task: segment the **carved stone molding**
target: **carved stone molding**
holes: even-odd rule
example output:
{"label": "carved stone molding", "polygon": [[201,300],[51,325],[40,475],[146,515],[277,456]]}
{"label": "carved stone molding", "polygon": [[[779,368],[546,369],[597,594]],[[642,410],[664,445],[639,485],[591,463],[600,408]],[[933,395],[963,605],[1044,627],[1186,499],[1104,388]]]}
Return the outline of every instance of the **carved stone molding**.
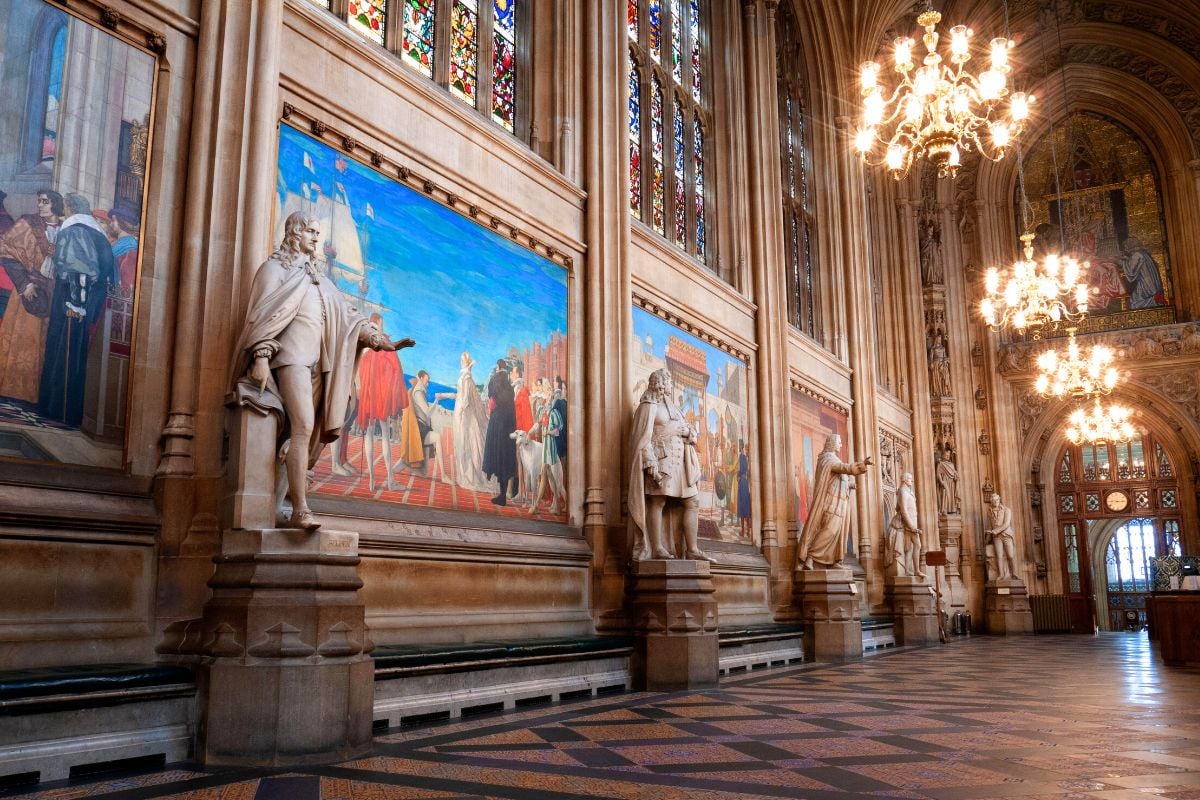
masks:
{"label": "carved stone molding", "polygon": [[1157,372],[1139,377],[1141,382],[1164,395],[1173,402],[1182,406],[1193,419],[1200,419],[1200,379],[1198,379],[1196,368],[1167,373]]}
{"label": "carved stone molding", "polygon": [[842,413],[848,415],[850,411],[849,407],[836,400],[829,397],[811,388],[797,379],[793,378],[789,382],[792,388],[810,397],[818,402]]}
{"label": "carved stone molding", "polygon": [[[1128,370],[1156,366],[1165,361],[1175,365],[1180,358],[1195,357],[1200,361],[1200,323],[1180,323],[1136,330],[1120,330],[1076,336],[1081,347],[1105,345],[1113,349],[1120,362],[1120,368]],[[998,371],[1005,379],[1023,378],[1034,371],[1037,353],[1048,345],[1043,342],[1021,342],[1002,345],[999,351]],[[1047,344],[1058,346],[1062,339],[1051,339]]]}
{"label": "carved stone molding", "polygon": [[[882,428],[879,431],[879,464],[881,481],[886,489],[894,490],[898,488],[901,477],[905,471],[910,471],[909,460],[909,453],[912,447],[909,439]],[[891,508],[891,492],[885,492],[885,499]]]}
{"label": "carved stone molding", "polygon": [[1023,439],[1029,434],[1047,406],[1049,401],[1031,388],[1021,394],[1017,402],[1021,435]]}

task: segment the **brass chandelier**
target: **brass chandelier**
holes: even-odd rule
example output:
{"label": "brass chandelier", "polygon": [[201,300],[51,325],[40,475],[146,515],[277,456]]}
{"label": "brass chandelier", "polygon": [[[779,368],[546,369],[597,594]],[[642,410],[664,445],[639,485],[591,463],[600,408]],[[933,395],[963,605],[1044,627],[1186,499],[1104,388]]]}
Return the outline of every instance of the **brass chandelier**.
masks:
{"label": "brass chandelier", "polygon": [[[977,75],[968,71],[973,31],[963,24],[950,28],[947,58],[938,53],[940,12],[934,11],[927,0],[926,9],[916,20],[925,30],[922,39],[926,53],[918,66],[914,63],[914,39],[901,37],[894,41],[893,67],[899,82],[889,95],[880,83],[881,64],[869,60],[860,66],[860,80],[863,103],[862,125],[854,140],[863,162],[874,166],[885,165],[895,179],[902,179],[922,156],[936,165],[939,176],[956,176],[964,153],[974,150],[991,161],[1000,161],[1023,129],[1035,97],[1019,92],[1009,94],[1007,79],[1011,69],[1008,59],[1012,41],[1001,36],[990,40],[989,66]],[[1000,113],[1000,102],[1008,96],[1007,113]]]}
{"label": "brass chandelier", "polygon": [[1123,442],[1131,440],[1137,435],[1131,421],[1132,412],[1129,408],[1114,404],[1102,406],[1098,397],[1093,400],[1092,408],[1079,407],[1070,415],[1066,433],[1067,438],[1075,445],[1086,444],[1103,444],[1107,442]]}
{"label": "brass chandelier", "polygon": [[1115,353],[1110,347],[1095,344],[1085,358],[1075,338],[1075,329],[1071,327],[1068,331],[1068,342],[1061,355],[1055,348],[1048,348],[1039,355],[1036,362],[1039,373],[1035,383],[1035,390],[1044,397],[1081,397],[1110,394],[1119,378],[1116,368],[1112,366]]}
{"label": "brass chandelier", "polygon": [[[1089,266],[1071,257],[1050,253],[1039,261],[1034,259],[1033,244],[1035,233],[1021,235],[1023,257],[1015,262],[1003,282],[999,270],[992,266],[985,274],[985,296],[980,305],[981,314],[985,323],[995,331],[1010,326],[1020,334],[1030,333],[1034,339],[1040,338],[1043,331],[1054,328],[1065,322],[1077,322],[1087,314],[1089,288],[1082,278]],[[1021,190],[1024,197],[1023,179]]]}

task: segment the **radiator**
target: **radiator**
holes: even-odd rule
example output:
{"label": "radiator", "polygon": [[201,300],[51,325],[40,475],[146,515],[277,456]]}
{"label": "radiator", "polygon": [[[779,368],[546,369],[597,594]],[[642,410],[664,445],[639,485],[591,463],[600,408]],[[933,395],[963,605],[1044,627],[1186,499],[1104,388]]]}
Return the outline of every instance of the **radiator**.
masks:
{"label": "radiator", "polygon": [[1029,599],[1033,616],[1033,624],[1034,632],[1041,633],[1064,632],[1070,632],[1072,628],[1068,598],[1066,595],[1031,595]]}

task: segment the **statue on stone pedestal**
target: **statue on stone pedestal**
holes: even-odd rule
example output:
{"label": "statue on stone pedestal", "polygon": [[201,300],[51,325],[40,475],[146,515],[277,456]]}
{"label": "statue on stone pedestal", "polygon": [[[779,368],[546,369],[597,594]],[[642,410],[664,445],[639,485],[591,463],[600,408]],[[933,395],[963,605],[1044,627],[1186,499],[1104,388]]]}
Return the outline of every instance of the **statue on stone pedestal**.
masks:
{"label": "statue on stone pedestal", "polygon": [[913,576],[924,578],[925,574],[921,569],[921,563],[924,553],[924,549],[915,494],[913,490],[913,475],[906,471],[902,477],[902,482],[897,494],[896,508],[889,527],[887,537],[886,566],[896,565],[896,576]]}
{"label": "statue on stone pedestal", "polygon": [[306,503],[307,471],[315,464],[325,444],[337,439],[343,426],[361,351],[365,348],[392,352],[416,344],[411,338],[393,342],[351,305],[330,278],[319,267],[315,257],[321,236],[316,220],[298,212],[287,217],[282,244],[255,273],[245,323],[235,350],[234,381],[262,397],[265,392],[276,397],[284,410],[284,422],[274,445],[285,468],[277,471],[277,499],[281,505],[285,490],[292,507],[290,526],[311,530],[320,527]]}
{"label": "statue on stone pedestal", "polygon": [[940,226],[934,214],[930,212],[925,212],[919,222],[919,234],[920,264],[923,285],[927,286],[944,284],[944,269]]}
{"label": "statue on stone pedestal", "polygon": [[935,475],[937,482],[937,504],[939,513],[943,515],[950,515],[959,513],[961,506],[961,499],[958,489],[958,474],[957,469],[952,459],[952,451],[947,447],[945,453],[939,448],[935,447],[934,451],[935,465]]}
{"label": "statue on stone pedestal", "polygon": [[1012,511],[1002,504],[1000,494],[992,494],[985,532],[985,551],[990,550],[988,561],[988,580],[1016,578],[1017,571],[1015,539],[1012,523]]}
{"label": "statue on stone pedestal", "polygon": [[650,375],[647,388],[641,398],[633,420],[630,449],[633,455],[628,494],[629,513],[639,532],[640,545],[634,545],[637,560],[673,558],[664,533],[664,513],[669,504],[675,508],[685,541],[686,559],[711,561],[698,545],[698,484],[700,476],[700,463],[696,448],[697,434],[672,399],[673,380],[668,369],[658,369]]}
{"label": "statue on stone pedestal", "polygon": [[813,486],[809,505],[810,513],[800,535],[797,562],[798,568],[809,570],[816,568],[839,568],[845,551],[851,511],[850,496],[854,484],[853,477],[864,473],[873,462],[870,456],[857,463],[842,462],[836,453],[842,444],[839,434],[830,434],[816,463]]}

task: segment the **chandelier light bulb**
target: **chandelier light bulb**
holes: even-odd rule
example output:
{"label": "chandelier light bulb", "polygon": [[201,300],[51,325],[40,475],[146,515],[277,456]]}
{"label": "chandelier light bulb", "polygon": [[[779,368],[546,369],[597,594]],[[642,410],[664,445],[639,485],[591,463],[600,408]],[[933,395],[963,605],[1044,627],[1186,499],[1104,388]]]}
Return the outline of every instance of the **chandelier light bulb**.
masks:
{"label": "chandelier light bulb", "polygon": [[1023,122],[1028,119],[1031,110],[1030,105],[1033,99],[1033,96],[1028,96],[1023,92],[1017,92],[1012,95],[1010,102],[1010,114],[1013,119],[1019,122]]}
{"label": "chandelier light bulb", "polygon": [[991,40],[990,47],[991,66],[993,70],[999,71],[1003,70],[1007,67],[1008,57],[1008,51],[1012,43],[1007,39],[1003,37],[996,37]]}
{"label": "chandelier light bulb", "polygon": [[866,61],[860,67],[860,80],[863,91],[867,91],[877,86],[880,67],[876,62],[870,61]]}
{"label": "chandelier light bulb", "polygon": [[1001,101],[1009,97],[1007,79],[1012,42],[1002,36],[992,40],[983,53],[990,56],[989,65],[976,75],[966,69],[972,58],[973,31],[963,24],[949,29],[941,54],[937,29],[942,14],[928,9],[916,18],[925,33],[919,38],[925,49],[924,56],[917,57],[914,38],[902,37],[893,40],[894,81],[881,73],[879,64],[867,61],[859,66],[859,80],[863,97],[862,128],[872,128],[874,135],[869,147],[864,137],[857,133],[855,143],[863,161],[874,166],[885,166],[897,180],[903,178],[920,158],[933,162],[940,176],[955,176],[967,154],[975,151],[988,160],[1000,161],[1012,147],[1022,131],[1029,114],[1032,97],[1021,93],[1014,94],[1006,109]]}
{"label": "chandelier light bulb", "polygon": [[856,135],[855,142],[856,148],[861,152],[869,151],[873,146],[875,138],[875,130],[872,128],[863,128]]}

